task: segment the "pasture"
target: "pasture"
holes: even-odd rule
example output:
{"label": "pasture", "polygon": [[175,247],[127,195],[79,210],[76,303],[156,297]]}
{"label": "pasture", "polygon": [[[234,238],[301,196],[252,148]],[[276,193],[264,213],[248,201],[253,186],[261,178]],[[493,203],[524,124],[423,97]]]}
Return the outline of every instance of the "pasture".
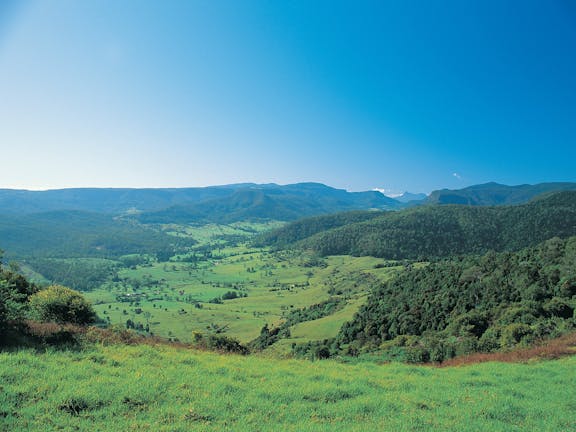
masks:
{"label": "pasture", "polygon": [[40,353],[27,349],[0,353],[0,431],[17,431],[75,430],[80,431],[111,430],[134,431],[363,431],[567,431],[576,429],[576,357],[520,364],[486,363],[460,367],[442,368],[366,362],[352,365],[333,361],[275,360],[254,356],[223,355],[167,346],[113,346],[90,346],[80,351],[54,350]]}
{"label": "pasture", "polygon": [[208,334],[224,334],[245,343],[257,337],[264,325],[276,326],[292,311],[335,298],[342,303],[342,307],[332,315],[294,327],[294,337],[283,341],[279,346],[279,352],[286,353],[292,344],[334,337],[343,323],[351,318],[361,305],[373,284],[389,278],[403,267],[377,258],[341,256],[321,258],[313,254],[289,251],[274,251],[249,247],[246,242],[250,237],[270,226],[243,223],[231,226],[209,225],[200,227],[168,225],[162,229],[175,236],[189,236],[198,242],[188,253],[174,256],[163,262],[145,257],[127,257],[124,261],[134,263],[120,267],[115,278],[86,293],[86,297],[92,301],[99,316],[110,324],[124,326],[128,325],[142,332],[185,342],[190,342],[193,332]]}

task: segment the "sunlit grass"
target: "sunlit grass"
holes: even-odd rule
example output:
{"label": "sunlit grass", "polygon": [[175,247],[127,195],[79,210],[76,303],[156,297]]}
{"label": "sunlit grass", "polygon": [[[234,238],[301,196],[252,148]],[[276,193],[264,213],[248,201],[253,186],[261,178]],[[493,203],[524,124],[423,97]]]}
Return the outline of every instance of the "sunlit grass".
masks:
{"label": "sunlit grass", "polygon": [[[318,263],[312,255],[292,252],[276,254],[266,250],[252,249],[243,244],[236,247],[221,250],[221,256],[193,264],[180,262],[154,263],[124,269],[119,272],[119,278],[129,281],[104,286],[87,294],[94,304],[98,314],[112,324],[125,325],[128,320],[147,326],[156,335],[190,342],[193,332],[222,332],[243,342],[247,342],[256,338],[265,324],[277,326],[290,311],[325,301],[335,295],[341,297],[345,303],[344,308],[332,316],[301,324],[294,328],[294,338],[282,342],[282,352],[288,352],[292,343],[334,337],[343,323],[351,319],[362,303],[371,287],[365,276],[384,281],[403,267],[380,267],[386,262],[378,258],[341,256],[329,257]],[[202,233],[205,238],[218,238],[219,226],[209,226],[203,228],[185,227],[187,235]],[[221,304],[209,303],[213,299],[219,297],[231,289],[246,297],[225,301]],[[117,301],[117,295],[143,293],[149,296],[132,303]],[[136,287],[132,281],[138,281],[142,284]],[[202,302],[201,308],[196,307],[195,302]]]}
{"label": "sunlit grass", "polygon": [[39,431],[56,430],[229,431],[434,431],[567,431],[576,429],[576,357],[553,361],[522,364],[488,363],[463,367],[443,369],[396,364],[380,365],[369,363],[350,365],[327,361],[270,360],[256,357],[226,356],[161,346],[113,346],[91,348],[84,352],[56,351],[38,354],[28,350],[0,354],[0,429]]}

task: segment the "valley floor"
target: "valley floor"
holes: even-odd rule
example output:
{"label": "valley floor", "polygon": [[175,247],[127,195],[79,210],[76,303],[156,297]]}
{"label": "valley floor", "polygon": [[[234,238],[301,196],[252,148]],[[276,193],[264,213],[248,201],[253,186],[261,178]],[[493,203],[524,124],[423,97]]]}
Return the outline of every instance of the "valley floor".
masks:
{"label": "valley floor", "polygon": [[0,353],[0,431],[9,431],[247,431],[567,431],[576,429],[576,356],[551,361],[536,361],[520,364],[489,363],[447,368],[372,363],[346,364],[328,361],[277,360],[251,356],[222,355],[166,346],[95,346],[79,351],[56,350],[40,353],[30,349]]}

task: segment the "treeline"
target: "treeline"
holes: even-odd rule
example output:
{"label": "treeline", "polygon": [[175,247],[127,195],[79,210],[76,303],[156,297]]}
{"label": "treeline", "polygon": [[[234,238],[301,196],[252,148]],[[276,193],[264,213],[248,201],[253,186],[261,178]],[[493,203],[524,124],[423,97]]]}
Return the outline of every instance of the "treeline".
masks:
{"label": "treeline", "polygon": [[262,246],[271,245],[279,249],[309,237],[315,234],[339,227],[370,220],[382,215],[381,211],[352,211],[323,216],[318,216],[302,219],[275,230],[265,232],[256,238],[253,243],[256,246]]}
{"label": "treeline", "polygon": [[[44,258],[37,258],[26,261],[34,270],[43,276],[52,283],[64,285],[80,291],[89,291],[97,288],[107,281],[112,279],[117,278],[117,272],[120,267],[120,262],[105,259],[89,258],[74,258],[66,259]],[[137,262],[135,259],[127,262]]]}
{"label": "treeline", "polygon": [[[503,207],[479,207],[452,205],[442,206],[424,206],[401,211],[383,212],[364,221],[347,223],[335,228],[330,228],[307,237],[303,237],[308,233],[316,232],[323,222],[329,227],[331,218],[319,218],[303,220],[266,235],[266,244],[274,246],[293,243],[299,247],[313,250],[323,256],[346,254],[358,256],[373,256],[388,259],[409,259],[426,260],[463,254],[478,254],[493,250],[499,251],[516,250],[533,245],[556,236],[564,238],[576,234],[576,192],[562,192],[524,205]],[[347,219],[344,214],[341,220]]]}
{"label": "treeline", "polygon": [[333,351],[343,350],[350,354],[378,350],[402,352],[410,361],[440,361],[457,355],[480,351],[488,352],[510,348],[520,344],[528,345],[536,341],[560,335],[576,328],[574,312],[576,305],[576,236],[565,239],[553,238],[536,247],[524,249],[518,252],[488,253],[484,255],[453,258],[431,264],[423,268],[409,268],[373,292],[351,322],[344,324],[332,347]]}
{"label": "treeline", "polygon": [[341,309],[345,306],[345,301],[339,298],[334,297],[323,302],[306,307],[290,311],[285,318],[284,322],[278,326],[270,329],[267,324],[261,329],[261,333],[257,338],[250,342],[249,347],[254,350],[259,351],[264,349],[272,345],[281,339],[290,337],[290,327],[302,322],[311,321],[319,319],[330,315]]}

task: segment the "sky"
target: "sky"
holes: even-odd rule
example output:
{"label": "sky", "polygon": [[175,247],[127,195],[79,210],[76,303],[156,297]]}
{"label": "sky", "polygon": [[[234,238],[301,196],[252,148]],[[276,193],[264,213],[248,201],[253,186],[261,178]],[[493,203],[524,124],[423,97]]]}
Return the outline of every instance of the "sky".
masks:
{"label": "sky", "polygon": [[557,181],[576,181],[576,3],[571,0],[352,0],[181,0],[0,0],[0,188],[43,189],[78,187],[192,187],[247,182],[284,184],[314,181],[353,191],[380,189],[390,192],[427,192],[442,188],[457,188],[493,181],[510,185]]}

